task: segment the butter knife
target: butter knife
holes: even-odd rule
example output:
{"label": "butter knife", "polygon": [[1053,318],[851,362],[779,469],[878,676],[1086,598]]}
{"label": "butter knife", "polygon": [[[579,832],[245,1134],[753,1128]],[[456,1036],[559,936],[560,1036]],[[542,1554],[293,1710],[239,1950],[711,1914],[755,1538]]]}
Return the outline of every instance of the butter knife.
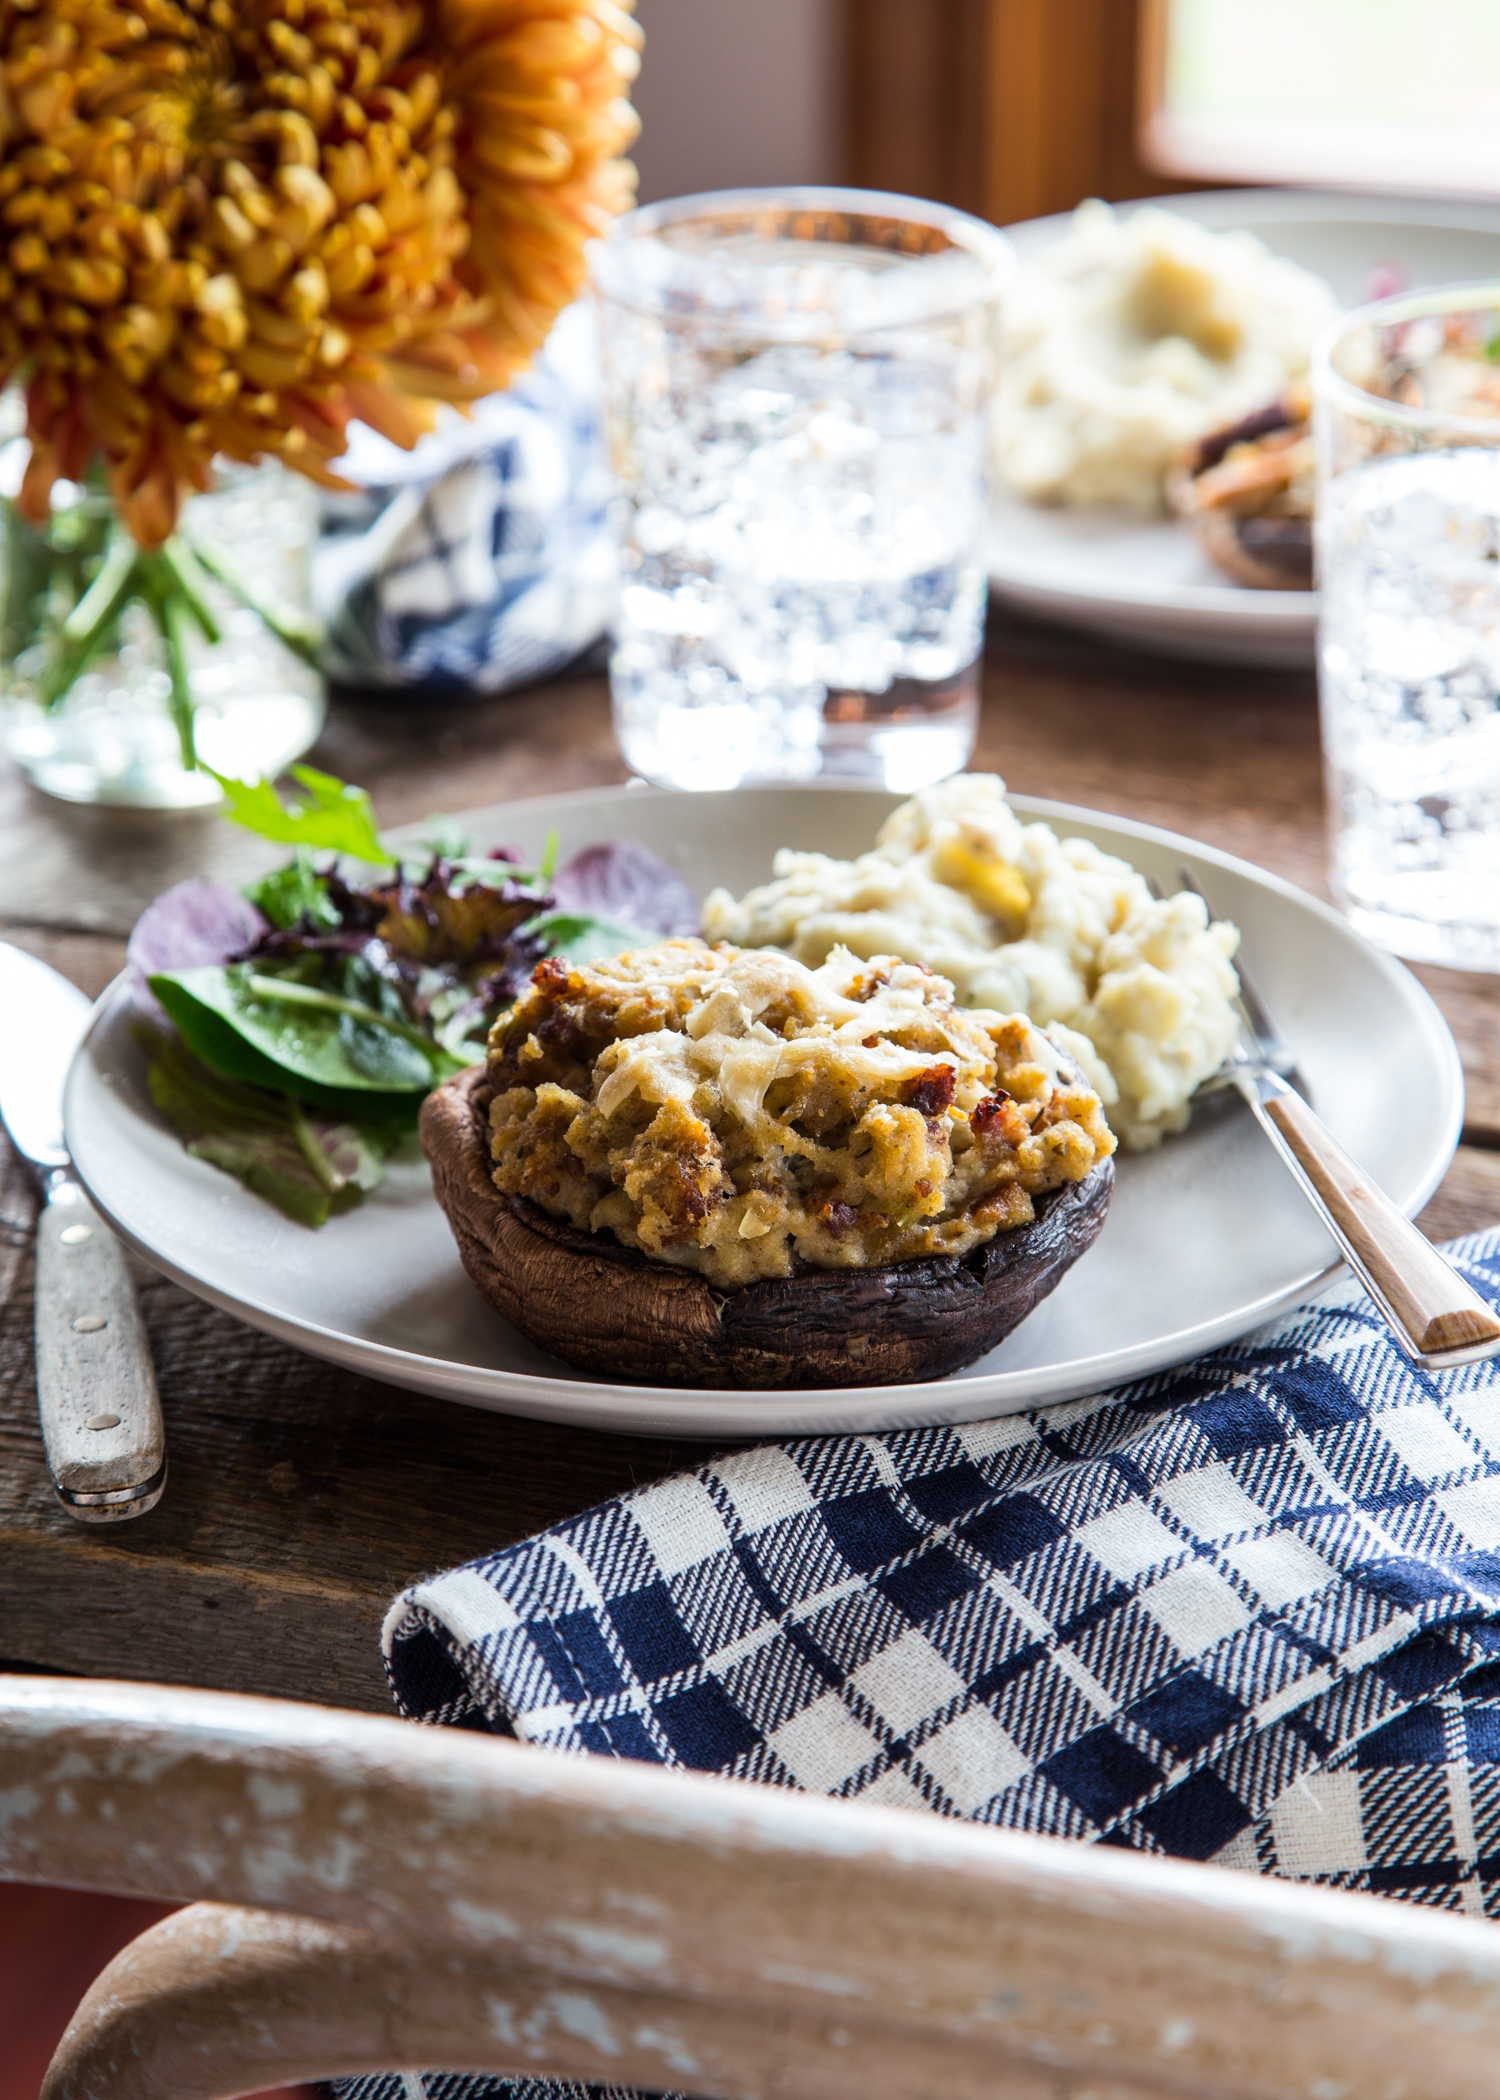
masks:
{"label": "butter knife", "polygon": [[63,1088],[68,1069],[90,1019],[90,1001],[58,972],[8,943],[0,943],[0,1120],[40,1183],[44,1201],[36,1236],[35,1342],[38,1404],[48,1465],[57,1495],[71,1517],[87,1523],[117,1522],[144,1514],[160,1500],[166,1481],[165,1441],[155,1374],[123,1249],[89,1202],[72,1171],[63,1134]]}

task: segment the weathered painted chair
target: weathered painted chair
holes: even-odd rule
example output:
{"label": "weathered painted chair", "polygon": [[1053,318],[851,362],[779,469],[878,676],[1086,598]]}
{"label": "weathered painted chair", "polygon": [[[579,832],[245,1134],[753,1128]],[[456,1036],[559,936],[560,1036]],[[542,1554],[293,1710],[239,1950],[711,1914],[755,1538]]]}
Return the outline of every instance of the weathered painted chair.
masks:
{"label": "weathered painted chair", "polygon": [[742,2100],[1125,2100],[1147,2094],[1239,2100],[1471,2100],[1500,2094],[1500,1932],[1480,1920],[1214,1870],[612,1761],[561,1758],[510,1742],[301,1705],[127,1684],[0,1677],[0,1877],[196,1901],[132,1943],[87,1993],[52,2064],[43,2100],[216,2100],[299,2079],[408,2066],[550,2074]]}

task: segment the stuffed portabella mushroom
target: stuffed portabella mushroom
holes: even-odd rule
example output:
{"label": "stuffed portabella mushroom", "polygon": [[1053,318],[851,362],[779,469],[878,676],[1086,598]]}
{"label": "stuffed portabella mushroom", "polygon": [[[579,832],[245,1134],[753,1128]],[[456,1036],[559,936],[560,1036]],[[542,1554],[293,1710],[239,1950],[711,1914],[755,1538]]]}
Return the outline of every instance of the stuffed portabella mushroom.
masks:
{"label": "stuffed portabella mushroom", "polygon": [[1186,447],[1169,472],[1166,485],[1170,506],[1190,524],[1208,557],[1240,583],[1259,589],[1312,590],[1315,460],[1310,425],[1310,397],[1306,384],[1297,384],[1267,407]]}
{"label": "stuffed portabella mushroom", "polygon": [[1114,1142],[1097,1094],[1070,1060],[1023,1017],[956,1009],[948,982],[920,966],[837,951],[816,971],[781,954],[675,939],[584,967],[548,960],[491,1035],[488,1061],[440,1087],[423,1108],[422,1141],[466,1268],[481,1292],[533,1341],[579,1368],[633,1381],[753,1388],[882,1384],[942,1375],[979,1358],[1025,1317],[1099,1233],[1112,1187]]}

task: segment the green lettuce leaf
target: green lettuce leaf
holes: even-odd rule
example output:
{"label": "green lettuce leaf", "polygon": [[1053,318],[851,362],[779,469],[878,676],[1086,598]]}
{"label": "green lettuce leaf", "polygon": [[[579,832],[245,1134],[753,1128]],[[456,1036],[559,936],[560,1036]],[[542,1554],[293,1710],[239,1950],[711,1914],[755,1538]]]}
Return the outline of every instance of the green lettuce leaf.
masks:
{"label": "green lettuce leaf", "polygon": [[331,1215],[349,1209],[383,1179],[385,1158],[396,1134],[309,1114],[295,1099],[221,1077],[194,1057],[179,1036],[144,1028],[138,1032],[148,1052],[148,1086],[154,1103],[182,1138],[189,1153],[229,1173],[292,1220],[316,1229]]}
{"label": "green lettuce leaf", "polygon": [[381,842],[368,792],[309,766],[291,767],[292,777],[307,791],[310,801],[282,803],[272,783],[265,779],[253,784],[214,774],[229,801],[226,818],[268,839],[307,847],[328,849],[365,863],[394,865],[398,857]]}
{"label": "green lettuce leaf", "polygon": [[464,1062],[405,1022],[397,1022],[364,1003],[243,963],[158,973],[149,980],[150,987],[194,1054],[221,1076],[297,1096],[333,1114],[394,1128],[414,1128],[422,1099],[433,1086],[462,1068]]}
{"label": "green lettuce leaf", "polygon": [[582,966],[634,948],[651,945],[661,937],[620,921],[588,913],[554,911],[539,915],[528,922],[524,931],[540,938],[545,944],[546,952]]}
{"label": "green lettuce leaf", "polygon": [[340,914],[329,898],[326,879],[315,869],[309,848],[299,847],[292,863],[255,883],[245,886],[242,894],[277,928],[288,929],[308,920],[316,929],[331,930],[342,925]]}
{"label": "green lettuce leaf", "polygon": [[438,812],[430,815],[425,821],[423,832],[415,850],[408,852],[407,858],[416,858],[419,853],[456,862],[463,860],[469,850],[468,835],[450,814]]}

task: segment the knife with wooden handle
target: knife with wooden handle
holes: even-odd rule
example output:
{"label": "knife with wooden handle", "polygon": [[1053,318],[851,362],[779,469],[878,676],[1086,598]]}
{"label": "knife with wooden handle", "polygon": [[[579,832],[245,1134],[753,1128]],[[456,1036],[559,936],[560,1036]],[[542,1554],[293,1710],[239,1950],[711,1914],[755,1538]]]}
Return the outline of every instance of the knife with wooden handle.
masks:
{"label": "knife with wooden handle", "polygon": [[36,1236],[35,1338],[38,1403],[49,1470],[59,1499],[72,1517],[88,1523],[116,1522],[143,1514],[159,1502],[166,1480],[165,1439],[154,1371],[123,1249],[72,1175],[63,1133],[63,1082],[92,1010],[85,996],[47,965],[0,942],[0,1008],[7,1024],[0,1032],[0,1119],[41,1183],[44,1201]]}

